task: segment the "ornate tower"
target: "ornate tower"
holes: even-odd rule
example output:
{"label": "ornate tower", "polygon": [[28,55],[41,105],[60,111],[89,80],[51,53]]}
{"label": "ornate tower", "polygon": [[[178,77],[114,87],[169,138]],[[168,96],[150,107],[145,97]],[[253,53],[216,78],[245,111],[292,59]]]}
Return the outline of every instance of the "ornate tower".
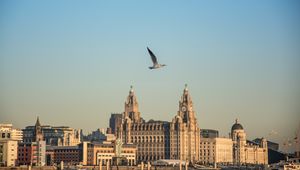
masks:
{"label": "ornate tower", "polygon": [[39,141],[43,141],[43,136],[42,129],[39,119],[39,117],[37,117],[37,120],[35,126],[35,130],[34,134],[35,140],[34,138],[35,142]]}
{"label": "ornate tower", "polygon": [[170,130],[170,138],[172,138],[170,147],[172,146],[170,155],[171,159],[178,159],[190,161],[194,162],[194,161],[199,159],[200,132],[200,128],[198,127],[197,120],[195,116],[195,113],[193,109],[193,103],[190,95],[186,84],[184,89],[183,94],[179,103],[179,110],[176,115],[173,119],[171,123]]}
{"label": "ornate tower", "polygon": [[125,103],[125,107],[124,118],[129,117],[132,121],[134,123],[139,123],[141,121],[140,114],[138,107],[138,104],[137,99],[134,93],[132,85],[130,90],[129,93],[129,94]]}
{"label": "ornate tower", "polygon": [[245,154],[246,138],[246,134],[243,127],[238,121],[238,119],[236,119],[234,124],[231,129],[231,135],[233,142],[233,159],[235,164],[240,164],[245,162]]}
{"label": "ornate tower", "polygon": [[[183,123],[186,123],[192,126],[194,126],[197,122],[195,116],[195,114],[193,108],[193,103],[190,95],[187,88],[187,84],[186,84],[184,89],[183,94],[180,101],[179,102],[179,110],[177,115],[181,117],[183,119]],[[191,126],[190,128],[192,128]]]}

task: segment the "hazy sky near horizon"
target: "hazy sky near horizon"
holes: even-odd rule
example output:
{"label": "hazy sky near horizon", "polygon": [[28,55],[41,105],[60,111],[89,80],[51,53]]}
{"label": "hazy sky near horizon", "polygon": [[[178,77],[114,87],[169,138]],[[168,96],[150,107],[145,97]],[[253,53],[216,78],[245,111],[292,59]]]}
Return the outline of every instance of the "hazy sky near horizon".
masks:
{"label": "hazy sky near horizon", "polygon": [[[124,103],[132,84],[137,96],[142,117],[147,120],[151,119],[171,121],[178,111],[178,103],[186,82],[192,97],[199,127],[219,130],[222,135],[227,135],[235,119],[238,118],[245,129],[249,139],[264,136],[281,144],[287,138],[292,138],[300,123],[300,32],[300,1],[281,1],[175,1],[23,1],[0,1],[0,123],[11,123],[20,128],[34,124],[38,115],[42,124],[57,125],[64,125],[83,129],[85,133],[100,128],[107,128],[110,114],[124,112]],[[146,49],[148,45],[156,55],[160,63],[168,64],[164,68],[150,71],[151,61]],[[268,135],[271,131],[275,131],[279,134]]]}

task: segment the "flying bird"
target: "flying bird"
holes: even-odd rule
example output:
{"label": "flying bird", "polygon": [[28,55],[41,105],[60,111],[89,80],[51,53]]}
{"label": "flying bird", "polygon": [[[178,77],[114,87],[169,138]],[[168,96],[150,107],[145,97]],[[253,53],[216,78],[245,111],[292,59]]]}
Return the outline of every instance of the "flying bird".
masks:
{"label": "flying bird", "polygon": [[156,69],[166,66],[165,64],[159,64],[156,57],[152,51],[147,47],[147,49],[151,57],[153,64],[154,65],[148,68],[150,69]]}

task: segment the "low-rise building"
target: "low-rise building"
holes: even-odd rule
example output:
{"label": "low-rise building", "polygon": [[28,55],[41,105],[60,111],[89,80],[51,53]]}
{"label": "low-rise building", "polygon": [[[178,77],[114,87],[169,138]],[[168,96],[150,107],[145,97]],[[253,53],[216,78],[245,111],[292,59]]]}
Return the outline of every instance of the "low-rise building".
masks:
{"label": "low-rise building", "polygon": [[23,133],[21,129],[19,129],[13,128],[13,125],[11,124],[0,124],[0,140],[1,138],[3,139],[7,137],[9,137],[10,140],[22,141],[23,137]]}
{"label": "low-rise building", "polygon": [[16,165],[17,156],[17,152],[18,142],[15,140],[0,140],[0,166],[6,166],[11,167]]}
{"label": "low-rise building", "polygon": [[233,148],[233,141],[229,138],[201,138],[200,147],[200,162],[203,164],[210,164],[217,163],[228,164],[233,162],[233,152],[232,154]]}
{"label": "low-rise building", "polygon": [[110,164],[113,162],[113,158],[117,158],[117,157],[126,159],[128,165],[135,165],[136,163],[136,156],[137,148],[135,145],[131,144],[124,144],[120,146],[120,140],[119,142],[109,143],[111,144],[105,143],[95,143],[85,142],[81,145],[83,156],[82,161],[83,159],[83,165],[99,165],[100,161],[102,161],[102,165],[106,165],[109,160]]}
{"label": "low-rise building", "polygon": [[44,166],[46,162],[45,158],[46,156],[46,145],[45,141],[35,141],[37,142],[25,143],[19,143],[18,148],[18,165],[29,165],[40,166]]}
{"label": "low-rise building", "polygon": [[79,146],[47,146],[46,149],[46,159],[47,165],[59,164],[62,160],[63,161],[65,165],[76,165],[80,164],[81,161],[80,150]]}
{"label": "low-rise building", "polygon": [[[54,126],[44,125],[40,125],[41,131],[43,135],[43,140],[45,140],[47,145],[56,146],[75,146],[81,143],[81,129],[76,130],[78,129],[71,128],[67,126]],[[35,141],[35,136],[36,138],[35,131],[35,126],[27,126],[23,131],[23,142],[28,143]],[[39,122],[39,120],[36,121]]]}
{"label": "low-rise building", "polygon": [[246,134],[242,125],[236,120],[235,124],[232,126],[231,131],[231,135],[233,142],[233,156],[234,164],[240,165],[241,164],[268,164],[268,151],[267,140],[263,138],[259,144],[256,143],[252,141],[247,140],[246,138]]}
{"label": "low-rise building", "polygon": [[12,124],[0,124],[0,166],[14,166],[16,165],[17,157],[17,153],[18,141],[19,143],[22,139],[22,131],[18,129],[13,128]]}

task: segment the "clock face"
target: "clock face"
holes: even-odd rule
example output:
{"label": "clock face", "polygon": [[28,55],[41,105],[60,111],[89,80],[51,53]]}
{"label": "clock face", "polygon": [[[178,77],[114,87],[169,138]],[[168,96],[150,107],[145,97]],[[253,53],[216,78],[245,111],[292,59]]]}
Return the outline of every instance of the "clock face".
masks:
{"label": "clock face", "polygon": [[186,111],[186,107],[184,105],[181,110],[184,112]]}

